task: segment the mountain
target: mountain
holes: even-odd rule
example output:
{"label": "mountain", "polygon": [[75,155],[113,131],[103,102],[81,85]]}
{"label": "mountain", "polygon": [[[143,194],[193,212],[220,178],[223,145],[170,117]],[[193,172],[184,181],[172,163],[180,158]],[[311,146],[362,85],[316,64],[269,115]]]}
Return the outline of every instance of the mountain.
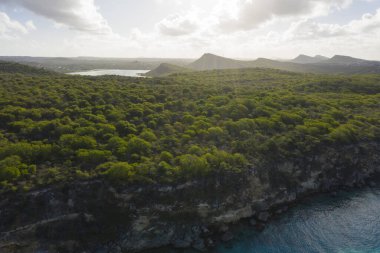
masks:
{"label": "mountain", "polygon": [[317,63],[323,61],[330,59],[329,58],[322,56],[318,55],[314,57],[308,56],[302,54],[297,57],[294,59],[290,61],[294,63],[306,64]]}
{"label": "mountain", "polygon": [[200,58],[194,62],[188,65],[188,67],[197,70],[203,70],[224,69],[234,69],[247,67],[247,63],[243,61],[237,60],[232,59],[219,56],[212,54],[206,53]]}
{"label": "mountain", "polygon": [[285,62],[279,61],[263,58],[259,58],[256,60],[251,62],[247,62],[247,66],[248,65],[252,67],[265,68],[279,69],[284,70],[289,70],[293,71],[293,67],[295,69],[297,69],[298,65],[294,63]]}
{"label": "mountain", "polygon": [[296,71],[300,70],[300,65],[295,63],[278,61],[264,58],[260,58],[256,60],[252,61],[248,61],[236,60],[215,55],[211,54],[204,54],[201,58],[192,63],[187,66],[193,69],[203,71],[207,70],[224,69],[230,69],[253,68],[267,68],[285,70],[292,71]]}
{"label": "mountain", "polygon": [[150,71],[145,74],[147,76],[153,77],[157,77],[166,76],[175,73],[179,73],[193,71],[190,69],[186,68],[171,64],[166,63],[162,63],[156,68]]}
{"label": "mountain", "polygon": [[335,55],[335,56],[328,60],[322,63],[327,64],[353,66],[380,66],[380,62],[378,61],[370,61],[352,57],[340,55]]}
{"label": "mountain", "polygon": [[314,58],[314,59],[318,59],[320,61],[324,61],[329,59],[330,58],[321,55],[316,55]]}
{"label": "mountain", "polygon": [[[340,74],[349,74],[372,73],[380,73],[380,62],[363,60],[346,56],[334,56],[333,58],[329,59],[323,56],[317,56],[313,57],[301,55],[295,59],[293,59],[304,63],[297,63],[292,61],[288,62],[274,60],[262,58],[252,61],[248,61],[236,60],[211,54],[204,54],[201,58],[186,66],[195,70],[233,69],[244,68],[267,68],[276,69],[295,72],[308,73]],[[312,64],[311,61],[315,61]]]}

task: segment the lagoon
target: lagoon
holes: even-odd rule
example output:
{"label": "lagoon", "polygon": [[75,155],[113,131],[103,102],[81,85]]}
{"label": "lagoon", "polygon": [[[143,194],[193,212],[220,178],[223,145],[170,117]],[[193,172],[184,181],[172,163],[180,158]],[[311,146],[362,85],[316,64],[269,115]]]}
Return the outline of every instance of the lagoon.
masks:
{"label": "lagoon", "polygon": [[93,70],[77,72],[68,73],[68,74],[73,75],[92,76],[115,75],[121,76],[136,77],[143,77],[142,75],[150,71],[148,70],[131,70],[113,69],[95,69],[97,70]]}

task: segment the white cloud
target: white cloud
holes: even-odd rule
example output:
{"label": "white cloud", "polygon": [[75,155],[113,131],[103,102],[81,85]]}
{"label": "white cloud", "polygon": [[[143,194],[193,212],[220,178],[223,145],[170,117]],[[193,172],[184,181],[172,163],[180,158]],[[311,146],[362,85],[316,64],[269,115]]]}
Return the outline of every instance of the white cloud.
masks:
{"label": "white cloud", "polygon": [[315,22],[309,19],[305,19],[297,22],[292,23],[289,29],[285,33],[285,37],[290,40],[297,39],[302,39],[306,40],[323,38],[341,36],[349,34],[342,26],[335,24],[326,24]]}
{"label": "white cloud", "polygon": [[360,20],[354,20],[349,23],[347,28],[346,29],[350,30],[353,32],[357,31],[366,32],[371,32],[371,31],[380,29],[380,7],[376,12],[375,14],[369,14],[371,13],[364,14]]}
{"label": "white cloud", "polygon": [[0,37],[3,38],[13,38],[18,35],[22,34],[26,34],[31,30],[37,29],[36,28],[31,20],[29,21],[24,25],[19,22],[15,20],[12,20],[6,13],[2,12],[0,12]]}
{"label": "white cloud", "polygon": [[292,23],[292,24],[285,34],[289,39],[320,39],[330,37],[335,37],[353,35],[361,35],[365,34],[372,33],[376,30],[380,30],[380,9],[378,9],[375,14],[368,13],[363,15],[361,19],[353,20],[347,24],[343,25],[333,24],[328,24],[320,23],[307,19]]}
{"label": "white cloud", "polygon": [[352,0],[273,0],[235,0],[238,7],[237,12],[230,16],[220,17],[220,29],[229,31],[246,30],[250,30],[277,18],[308,18],[328,15],[332,10],[344,8],[348,6],[352,3]]}
{"label": "white cloud", "polygon": [[[367,58],[380,57],[380,41],[380,9],[373,14],[366,14],[357,20],[353,20],[343,25],[333,23],[320,23],[314,18],[326,15],[333,15],[336,10],[345,8],[352,2],[344,0],[331,1],[323,0],[305,0],[306,4],[294,9],[284,6],[273,0],[266,0],[273,4],[270,13],[259,19],[255,17],[256,22],[251,22],[246,26],[241,23],[242,17],[241,7],[235,5],[242,0],[228,0],[229,7],[217,5],[215,9],[207,13],[197,13],[197,26],[188,33],[179,33],[187,36],[162,36],[162,33],[153,34],[147,46],[150,52],[160,52],[162,56],[168,55],[195,56],[199,55],[206,51],[230,57],[258,57],[289,58],[300,53],[319,54],[325,54],[329,56],[336,54],[344,54]],[[221,12],[225,16],[232,17],[239,25],[223,31],[220,30]],[[176,24],[180,24],[189,19],[188,15],[182,15]],[[269,4],[260,3],[261,9]],[[290,4],[296,1],[281,0]],[[147,41],[141,37],[135,41]]]}
{"label": "white cloud", "polygon": [[171,15],[165,18],[156,24],[156,28],[160,33],[164,35],[175,36],[179,36],[192,34],[200,28],[199,20],[198,11],[194,10],[184,14],[179,14],[181,13]]}
{"label": "white cloud", "polygon": [[97,34],[107,34],[112,33],[112,31],[104,17],[99,13],[98,9],[95,5],[94,0],[61,0],[57,1],[45,0],[15,0],[15,3],[19,4],[38,15],[40,15],[52,20],[59,24],[64,25],[72,29]]}
{"label": "white cloud", "polygon": [[30,30],[36,30],[37,29],[33,21],[31,20],[30,20],[25,23],[26,27]]}
{"label": "white cloud", "polygon": [[183,13],[168,16],[155,25],[162,34],[176,36],[193,34],[197,32],[205,32],[213,34],[227,32],[249,31],[269,23],[284,19],[288,21],[303,19],[308,19],[327,15],[335,10],[341,9],[349,6],[353,0],[259,0],[219,0],[209,12],[194,9]]}

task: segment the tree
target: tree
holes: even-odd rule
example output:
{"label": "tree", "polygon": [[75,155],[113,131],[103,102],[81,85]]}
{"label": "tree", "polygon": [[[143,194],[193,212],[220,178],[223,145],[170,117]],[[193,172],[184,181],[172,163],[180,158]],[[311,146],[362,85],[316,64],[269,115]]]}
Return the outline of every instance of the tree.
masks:
{"label": "tree", "polygon": [[123,182],[127,182],[132,181],[134,176],[136,172],[133,167],[133,166],[126,162],[116,162],[114,163],[106,163],[101,165],[96,169],[100,171],[104,171],[103,174],[107,176],[110,180],[114,181]]}
{"label": "tree", "polygon": [[173,156],[170,152],[166,151],[162,151],[164,152],[161,152],[160,157],[160,161],[165,161],[165,162],[170,164],[172,161],[174,157]]}
{"label": "tree", "polygon": [[142,133],[140,135],[141,138],[147,141],[152,142],[156,141],[157,139],[156,135],[155,135],[151,129],[144,129]]}
{"label": "tree", "polygon": [[84,149],[93,149],[97,146],[97,142],[96,141],[93,137],[87,136],[80,136],[72,134],[65,134],[67,135],[63,135],[60,137],[60,141],[61,145],[65,148],[68,148],[73,150]]}
{"label": "tree", "polygon": [[201,157],[196,156],[196,155],[195,155],[188,154],[177,157],[180,168],[180,170],[186,178],[196,177],[203,176],[207,175],[210,171],[210,168],[208,163],[207,160]]}
{"label": "tree", "polygon": [[96,166],[109,160],[113,153],[107,150],[93,150],[81,149],[77,151],[77,156],[78,160],[82,165],[83,167],[88,168],[95,168]]}
{"label": "tree", "polygon": [[152,145],[148,142],[138,137],[132,137],[127,143],[126,152],[130,155],[136,154],[139,155],[148,155],[151,151]]}
{"label": "tree", "polygon": [[[21,162],[21,158],[18,156],[10,156],[0,161],[0,181],[7,181],[11,180],[16,179],[22,175],[23,172],[23,174],[27,174],[29,173],[28,166],[25,164]],[[31,167],[31,172],[32,170],[35,167]]]}

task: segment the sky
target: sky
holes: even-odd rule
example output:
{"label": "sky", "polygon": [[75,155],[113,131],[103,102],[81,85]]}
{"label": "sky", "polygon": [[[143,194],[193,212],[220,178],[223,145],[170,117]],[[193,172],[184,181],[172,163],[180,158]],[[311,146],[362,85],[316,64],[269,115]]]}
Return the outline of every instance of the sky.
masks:
{"label": "sky", "polygon": [[252,59],[263,57],[278,59],[294,58],[299,54],[332,56],[338,54],[380,61],[380,0],[0,0],[0,55],[16,55],[62,57],[88,56],[128,58],[132,57],[196,58],[207,52],[233,58]]}

